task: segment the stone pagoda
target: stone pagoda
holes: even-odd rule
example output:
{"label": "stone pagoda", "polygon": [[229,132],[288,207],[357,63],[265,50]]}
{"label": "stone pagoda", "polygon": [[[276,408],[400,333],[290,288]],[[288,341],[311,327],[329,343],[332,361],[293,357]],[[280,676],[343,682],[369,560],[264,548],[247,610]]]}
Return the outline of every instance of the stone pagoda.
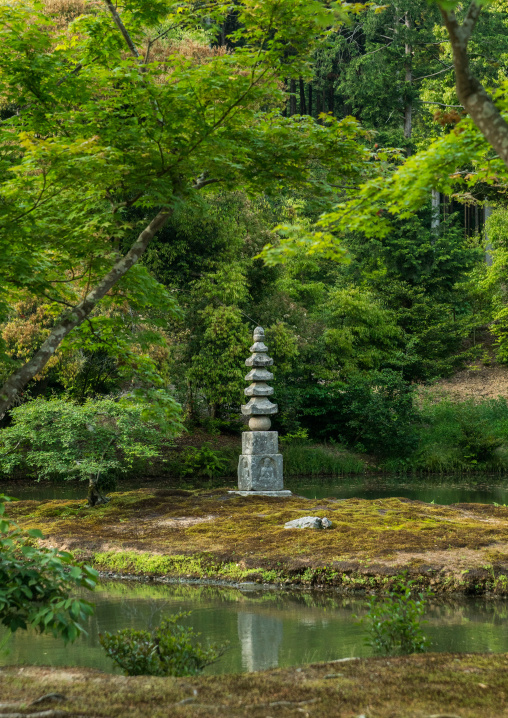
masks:
{"label": "stone pagoda", "polygon": [[278,432],[270,430],[271,423],[270,416],[277,413],[278,407],[268,399],[275,391],[266,382],[273,380],[273,374],[266,368],[273,365],[273,359],[267,355],[268,349],[264,342],[265,335],[263,328],[257,326],[253,333],[254,343],[250,348],[251,355],[244,364],[252,369],[244,378],[252,383],[244,390],[249,402],[241,407],[242,414],[249,417],[249,430],[242,433],[242,453],[239,458],[238,473],[238,493],[243,495],[258,494],[278,496],[291,496],[291,492],[283,490],[283,457],[278,451]]}

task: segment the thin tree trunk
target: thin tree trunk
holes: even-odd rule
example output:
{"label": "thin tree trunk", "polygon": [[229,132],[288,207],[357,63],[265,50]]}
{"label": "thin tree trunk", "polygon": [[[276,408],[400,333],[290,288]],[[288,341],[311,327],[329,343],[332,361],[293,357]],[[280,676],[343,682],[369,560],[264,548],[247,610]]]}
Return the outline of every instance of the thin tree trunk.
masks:
{"label": "thin tree trunk", "polygon": [[[282,114],[285,118],[286,117],[290,116],[290,99],[288,98],[284,107]],[[289,84],[289,79],[286,78],[284,82],[285,90],[286,91],[288,90]]]}
{"label": "thin tree trunk", "polygon": [[289,112],[290,116],[295,115],[297,111],[296,92],[296,81],[293,77],[290,81],[290,91]]}
{"label": "thin tree trunk", "polygon": [[306,100],[305,93],[305,85],[303,80],[300,76],[299,81],[300,104],[300,114],[303,115],[307,114]]}
{"label": "thin tree trunk", "polygon": [[41,371],[52,356],[64,338],[87,318],[98,303],[125,273],[137,263],[158,230],[165,224],[172,213],[173,209],[165,209],[160,211],[147,227],[143,230],[126,255],[120,258],[91,292],[78,304],[66,313],[30,361],[21,367],[9,377],[0,390],[0,419],[13,403],[18,395],[33,377]]}
{"label": "thin tree trunk", "polygon": [[[406,43],[405,46],[405,66],[406,100],[404,111],[404,137],[410,139],[412,135],[412,103],[411,96],[412,74],[412,48],[410,44]],[[408,13],[406,11],[405,16],[405,27],[409,30],[411,26]],[[407,154],[411,154],[410,149]]]}
{"label": "thin tree trunk", "polygon": [[504,163],[508,166],[508,124],[504,119],[490,96],[477,78],[473,76],[470,65],[467,46],[480,14],[482,7],[475,2],[471,2],[462,25],[458,22],[454,13],[441,8],[441,13],[450,38],[453,55],[456,80],[456,87],[458,98],[470,116],[485,138],[495,150]]}
{"label": "thin tree trunk", "polygon": [[311,81],[309,84],[308,104],[309,110],[309,115],[313,117],[313,86]]}
{"label": "thin tree trunk", "polygon": [[89,478],[88,494],[87,495],[88,505],[91,507],[108,503],[110,499],[105,496],[101,491],[99,487],[99,477],[91,476]]}
{"label": "thin tree trunk", "polygon": [[431,227],[433,234],[437,234],[439,230],[440,222],[440,194],[438,190],[432,189],[432,210]]}

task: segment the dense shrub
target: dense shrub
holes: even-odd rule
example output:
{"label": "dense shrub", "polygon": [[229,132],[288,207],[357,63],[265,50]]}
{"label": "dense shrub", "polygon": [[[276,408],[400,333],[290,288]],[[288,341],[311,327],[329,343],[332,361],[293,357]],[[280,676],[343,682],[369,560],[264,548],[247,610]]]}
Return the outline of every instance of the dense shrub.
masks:
{"label": "dense shrub", "polygon": [[123,629],[114,634],[108,633],[100,634],[99,639],[108,656],[123,670],[126,675],[183,676],[195,675],[208,665],[218,660],[225,648],[210,647],[206,649],[196,640],[199,635],[192,630],[177,623],[189,613],[178,613],[162,621],[160,625],[151,632],[144,630]]}
{"label": "dense shrub", "polygon": [[399,373],[391,370],[384,370],[366,377],[360,376],[346,384],[336,382],[310,385],[303,389],[296,386],[285,387],[280,400],[282,405],[287,398],[288,406],[285,416],[290,415],[293,426],[287,422],[294,432],[293,424],[298,424],[307,430],[311,438],[318,440],[334,439],[358,451],[371,453],[381,457],[390,456],[406,456],[417,446],[416,422],[418,415],[413,403],[414,391],[410,384],[404,381]]}
{"label": "dense shrub", "polygon": [[59,398],[48,400],[41,398],[26,403],[11,410],[13,424],[0,432],[0,473],[9,474],[18,468],[37,478],[86,479],[89,484],[89,505],[105,502],[101,489],[101,481],[113,472],[122,472],[133,466],[134,460],[147,460],[159,455],[161,443],[176,433],[180,427],[180,409],[169,396],[165,395],[158,406],[149,406],[126,399],[122,400],[107,399],[89,400],[82,405]]}
{"label": "dense shrub", "polygon": [[227,465],[227,461],[220,451],[215,451],[207,441],[199,447],[187,447],[182,454],[182,463],[180,469],[183,476],[196,477],[206,476],[210,479],[224,475]]}

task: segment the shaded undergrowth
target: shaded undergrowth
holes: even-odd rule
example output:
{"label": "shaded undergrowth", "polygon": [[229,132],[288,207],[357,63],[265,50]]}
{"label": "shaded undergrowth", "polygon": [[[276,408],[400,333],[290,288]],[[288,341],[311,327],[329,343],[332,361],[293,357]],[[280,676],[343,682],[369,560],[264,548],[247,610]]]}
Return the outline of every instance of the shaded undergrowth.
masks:
{"label": "shaded undergrowth", "polygon": [[404,471],[418,473],[449,474],[503,473],[508,470],[508,402],[504,397],[479,402],[471,400],[460,402],[445,400],[437,402],[427,399],[421,407],[418,424],[418,447],[409,457],[383,461],[382,468],[387,471]]}

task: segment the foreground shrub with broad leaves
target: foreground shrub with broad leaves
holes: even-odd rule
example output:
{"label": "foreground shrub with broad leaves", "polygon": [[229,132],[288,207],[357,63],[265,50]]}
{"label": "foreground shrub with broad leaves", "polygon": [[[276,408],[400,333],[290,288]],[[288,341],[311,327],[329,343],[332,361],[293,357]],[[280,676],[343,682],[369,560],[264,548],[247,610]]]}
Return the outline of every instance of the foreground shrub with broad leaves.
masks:
{"label": "foreground shrub with broad leaves", "polygon": [[13,632],[19,629],[26,629],[30,626],[42,632],[51,633],[67,642],[73,641],[84,632],[83,623],[94,611],[93,605],[85,600],[77,598],[72,595],[77,586],[91,590],[95,589],[98,573],[88,565],[74,564],[71,553],[50,549],[42,549],[32,546],[34,539],[44,538],[39,530],[28,530],[25,535],[14,521],[5,518],[5,505],[10,499],[0,493],[0,623]]}
{"label": "foreground shrub with broad leaves", "polygon": [[188,676],[197,674],[205,667],[217,661],[227,646],[218,647],[212,646],[205,648],[196,640],[199,635],[191,629],[177,623],[189,613],[180,613],[163,620],[160,625],[151,632],[145,630],[123,629],[114,634],[107,632],[98,637],[107,654],[127,675]]}

